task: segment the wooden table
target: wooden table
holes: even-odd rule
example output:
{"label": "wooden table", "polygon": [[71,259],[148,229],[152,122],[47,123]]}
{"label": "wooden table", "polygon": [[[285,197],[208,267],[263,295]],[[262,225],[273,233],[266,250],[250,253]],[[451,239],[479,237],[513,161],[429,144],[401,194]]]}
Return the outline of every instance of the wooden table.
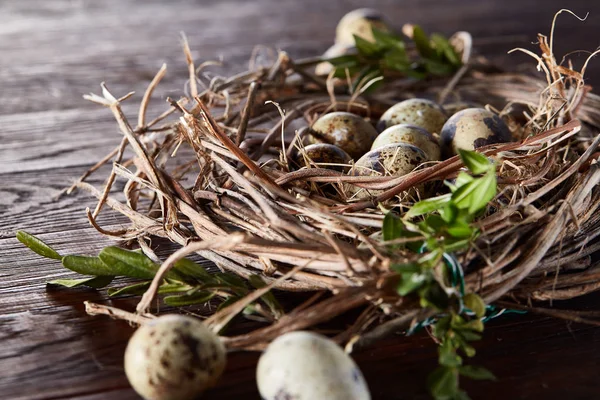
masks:
{"label": "wooden table", "polygon": [[[83,300],[109,303],[104,292],[81,289],[67,291],[44,286],[47,279],[71,276],[58,263],[43,260],[20,245],[13,236],[18,228],[36,234],[63,252],[94,253],[109,243],[89,226],[83,210],[95,202],[81,193],[53,200],[61,190],[121,140],[110,112],[83,100],[81,94],[98,90],[102,80],[119,96],[134,89],[139,95],[163,62],[169,63],[169,73],[155,94],[156,99],[180,95],[185,81],[185,67],[178,33],[185,30],[198,61],[224,57],[226,72],[242,70],[255,44],[281,47],[296,57],[318,54],[331,44],[336,23],[343,14],[365,2],[308,0],[300,2],[271,0],[243,1],[98,1],[68,0],[48,1],[23,0],[0,2],[0,399],[129,399],[138,398],[128,385],[121,366],[123,349],[132,330],[126,323],[84,315]],[[474,399],[579,399],[600,397],[600,329],[530,315],[499,318],[490,324],[473,363],[485,365],[499,377],[498,382],[470,382],[465,385]],[[447,33],[467,29],[475,37],[477,50],[509,68],[529,59],[522,55],[506,56],[507,50],[519,46],[533,49],[537,31],[548,33],[553,13],[566,4],[579,14],[592,13],[585,24],[563,14],[557,26],[557,54],[579,49],[592,50],[599,45],[600,3],[586,0],[478,1],[407,0],[374,2],[397,29],[405,22],[421,23],[427,30]],[[356,356],[372,389],[374,399],[428,398],[423,385],[427,374],[436,364],[435,346],[425,334],[407,338],[398,336]],[[257,399],[254,381],[255,353],[238,353],[231,355],[227,373],[208,399]],[[593,295],[570,303],[568,307],[595,308],[600,298]],[[597,60],[588,71],[591,83],[600,84]],[[126,221],[117,217],[104,217],[102,224],[117,227]],[[150,112],[163,109],[165,103],[155,100]],[[131,299],[111,302],[132,309]],[[585,54],[575,58],[581,63]],[[97,177],[91,183],[102,184]]]}

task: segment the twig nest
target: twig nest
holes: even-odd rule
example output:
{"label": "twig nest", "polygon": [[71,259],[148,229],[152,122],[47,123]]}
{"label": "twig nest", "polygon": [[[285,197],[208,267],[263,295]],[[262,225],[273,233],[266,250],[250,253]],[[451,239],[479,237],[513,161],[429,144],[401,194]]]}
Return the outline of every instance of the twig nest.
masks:
{"label": "twig nest", "polygon": [[373,27],[383,31],[389,30],[386,24],[383,20],[381,13],[377,10],[366,8],[360,8],[352,11],[343,16],[336,28],[336,35],[335,42],[352,45],[355,43],[354,34],[368,41],[374,42],[374,38],[372,32]]}
{"label": "twig nest", "polygon": [[360,370],[351,358],[334,342],[323,336],[309,332],[298,331],[285,334],[273,341],[267,348],[259,360],[257,370],[257,383],[261,397],[266,400],[292,399],[297,400],[313,400],[317,399],[340,400],[370,400],[370,395],[367,385]]}
{"label": "twig nest", "polygon": [[[346,55],[356,54],[357,50],[353,42],[351,43],[336,43],[329,48],[322,56],[322,58],[329,59]],[[319,76],[325,76],[330,74],[333,69],[333,65],[330,63],[325,61],[316,65],[315,70],[315,74]]]}
{"label": "twig nest", "polygon": [[325,143],[317,143],[306,146],[297,153],[294,160],[298,166],[310,165],[312,163],[322,168],[328,168],[338,170],[343,170],[353,159],[343,150],[337,146]]}
{"label": "twig nest", "polygon": [[[428,160],[427,156],[424,151],[413,145],[405,143],[394,143],[369,151],[355,163],[349,174],[356,176],[402,176],[408,174]],[[364,198],[382,193],[382,190],[366,190],[354,185],[350,185],[349,192],[357,198]],[[418,190],[425,190],[422,186]]]}
{"label": "twig nest", "polygon": [[130,383],[139,395],[148,400],[183,400],[196,398],[206,389],[214,385],[225,369],[226,359],[226,350],[219,338],[195,318],[179,315],[164,315],[143,325],[132,335],[125,352],[125,371]]}
{"label": "twig nest", "polygon": [[439,144],[433,135],[424,129],[415,125],[403,124],[395,125],[388,128],[378,135],[372,145],[371,150],[375,150],[388,144],[401,143],[407,143],[415,146],[422,150],[430,161],[440,160],[441,152]]}
{"label": "twig nest", "polygon": [[369,150],[373,142],[377,135],[375,128],[361,117],[352,113],[344,112],[333,112],[324,115],[314,122],[307,136],[308,143],[326,143],[336,145],[347,153],[353,158],[358,158]]}
{"label": "twig nest", "polygon": [[497,115],[485,109],[479,108],[468,108],[453,115],[444,125],[440,138],[443,152],[446,157],[456,154],[458,149],[472,150],[479,147],[495,143],[502,143],[511,141],[512,137],[509,129],[502,119]]}
{"label": "twig nest", "polygon": [[446,114],[443,109],[439,105],[432,101],[425,99],[414,98],[406,100],[396,104],[387,110],[381,117],[377,125],[377,130],[381,132],[391,126],[401,124],[409,124],[418,126],[433,134],[439,134],[447,118]]}
{"label": "twig nest", "polygon": [[460,111],[470,108],[476,108],[478,107],[474,104],[469,102],[457,101],[459,102],[454,102],[448,103],[443,105],[443,108],[448,116],[451,116],[455,114]]}

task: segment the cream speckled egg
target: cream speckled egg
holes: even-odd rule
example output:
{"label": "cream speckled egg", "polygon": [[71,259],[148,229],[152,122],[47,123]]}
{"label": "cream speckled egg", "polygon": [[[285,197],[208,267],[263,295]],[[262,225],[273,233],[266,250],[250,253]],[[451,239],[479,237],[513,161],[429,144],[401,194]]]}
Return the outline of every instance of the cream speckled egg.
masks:
{"label": "cream speckled egg", "polygon": [[445,123],[440,136],[441,143],[444,156],[448,157],[457,153],[457,149],[472,150],[479,147],[495,143],[509,142],[512,138],[511,133],[507,126],[499,116],[485,109],[477,108],[470,108],[460,111],[455,114]]}
{"label": "cream speckled egg", "polygon": [[[346,55],[355,54],[357,53],[357,50],[353,43],[352,44],[344,43],[334,43],[321,57],[329,59]],[[328,62],[320,62],[315,68],[315,74],[319,76],[324,76],[329,75],[333,68],[332,64]]]}
{"label": "cream speckled egg", "polygon": [[298,152],[295,158],[295,162],[300,166],[305,166],[307,162],[306,158],[309,159],[319,167],[340,170],[345,169],[341,164],[347,165],[353,160],[345,151],[334,145],[323,143],[317,143],[306,146]]}
{"label": "cream speckled egg", "polygon": [[325,337],[311,332],[298,331],[285,334],[279,337],[269,345],[259,360],[256,374],[258,389],[263,400],[280,400],[284,399],[303,400],[369,400],[370,396],[368,388],[361,372],[354,362],[337,344]]}
{"label": "cream speckled egg", "polygon": [[388,31],[389,29],[383,19],[381,13],[376,10],[367,8],[360,8],[352,11],[344,15],[337,25],[335,42],[345,44],[354,45],[355,40],[353,35],[356,35],[366,40],[373,42],[374,40],[372,32],[373,27],[382,31]]}
{"label": "cream speckled egg", "polygon": [[[429,161],[424,151],[410,144],[404,143],[390,144],[368,152],[355,163],[349,174],[356,176],[402,176],[411,172],[423,163]],[[381,194],[383,190],[366,190],[354,185],[348,185],[349,194],[357,198],[364,198]],[[425,190],[423,185],[417,188],[421,193]]]}
{"label": "cream speckled egg", "polygon": [[139,395],[148,400],[180,400],[195,399],[206,389],[214,385],[223,372],[226,364],[226,350],[220,339],[198,320],[191,317],[171,314],[162,316],[139,327],[129,341],[125,354],[124,366],[128,380]]}
{"label": "cream speckled egg", "polygon": [[416,98],[406,100],[396,104],[387,110],[382,116],[377,125],[377,130],[381,132],[391,126],[401,124],[409,124],[418,126],[433,134],[439,134],[447,118],[443,109],[437,104],[429,100]]}
{"label": "cream speckled egg", "polygon": [[436,161],[440,159],[441,152],[439,144],[435,137],[423,128],[414,125],[404,124],[395,125],[388,128],[378,135],[372,145],[371,151],[389,144],[398,143],[406,143],[414,145],[424,151],[430,161]]}
{"label": "cream speckled egg", "polygon": [[474,103],[459,101],[458,102],[454,102],[445,104],[444,103],[443,108],[448,116],[451,116],[460,111],[470,108],[475,108],[477,107]]}
{"label": "cream speckled egg", "polygon": [[335,145],[339,147],[354,158],[358,158],[370,149],[372,143],[377,135],[375,128],[361,117],[352,113],[344,112],[333,112],[324,115],[314,122],[307,136],[308,143],[327,143]]}

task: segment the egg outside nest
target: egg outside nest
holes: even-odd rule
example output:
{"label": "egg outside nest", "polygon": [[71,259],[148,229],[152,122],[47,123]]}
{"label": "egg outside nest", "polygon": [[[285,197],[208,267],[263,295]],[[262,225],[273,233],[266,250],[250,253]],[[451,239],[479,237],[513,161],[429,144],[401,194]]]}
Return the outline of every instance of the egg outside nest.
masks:
{"label": "egg outside nest", "polygon": [[226,362],[226,350],[220,339],[197,319],[180,315],[165,315],[150,321],[139,327],[130,339],[125,352],[124,365],[128,380],[137,393],[147,400],[191,400],[196,398],[209,388],[215,385],[225,368]]}

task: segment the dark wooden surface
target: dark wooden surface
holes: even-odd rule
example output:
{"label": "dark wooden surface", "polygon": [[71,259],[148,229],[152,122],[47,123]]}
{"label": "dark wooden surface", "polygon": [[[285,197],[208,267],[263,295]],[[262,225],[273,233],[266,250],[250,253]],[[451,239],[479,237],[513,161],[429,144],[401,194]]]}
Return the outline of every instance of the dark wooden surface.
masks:
{"label": "dark wooden surface", "polygon": [[[293,56],[306,56],[321,52],[331,44],[336,23],[342,14],[366,3],[357,1],[285,1],[275,0],[195,1],[47,1],[21,0],[0,2],[0,399],[135,399],[121,368],[123,349],[132,330],[126,323],[86,316],[81,303],[85,300],[109,303],[102,291],[50,289],[43,283],[50,278],[71,276],[55,262],[45,261],[24,249],[13,237],[17,229],[28,230],[65,252],[93,253],[109,243],[89,227],[83,210],[94,202],[82,194],[52,200],[61,189],[121,141],[110,113],[81,99],[81,94],[99,90],[99,82],[106,81],[115,94],[136,90],[139,99],[148,82],[164,61],[169,65],[169,73],[156,93],[156,99],[180,95],[185,81],[185,69],[179,43],[179,31],[185,31],[199,61],[223,56],[226,71],[241,71],[256,43],[284,48]],[[498,382],[470,383],[466,385],[474,399],[591,399],[600,397],[600,329],[532,315],[500,318],[490,324],[474,362],[488,366],[499,378]],[[426,29],[447,33],[468,29],[476,39],[478,50],[511,69],[527,58],[505,54],[516,45],[534,49],[535,33],[548,32],[553,13],[566,5],[581,15],[592,12],[586,24],[564,15],[557,24],[557,54],[576,49],[594,50],[600,43],[600,3],[587,0],[487,1],[404,0],[371,2],[398,28],[405,22],[421,23]],[[426,375],[435,364],[435,348],[426,334],[408,338],[398,336],[356,356],[376,399],[427,398],[424,386]],[[257,399],[254,381],[255,353],[232,353],[227,371],[219,386],[206,397],[216,399]],[[587,309],[597,308],[600,297],[592,295],[567,305]],[[120,217],[104,216],[101,223],[109,227],[125,223]],[[600,84],[597,65],[589,69],[589,83]],[[111,302],[132,309],[131,299]],[[155,99],[152,110],[162,109],[163,103]]]}

